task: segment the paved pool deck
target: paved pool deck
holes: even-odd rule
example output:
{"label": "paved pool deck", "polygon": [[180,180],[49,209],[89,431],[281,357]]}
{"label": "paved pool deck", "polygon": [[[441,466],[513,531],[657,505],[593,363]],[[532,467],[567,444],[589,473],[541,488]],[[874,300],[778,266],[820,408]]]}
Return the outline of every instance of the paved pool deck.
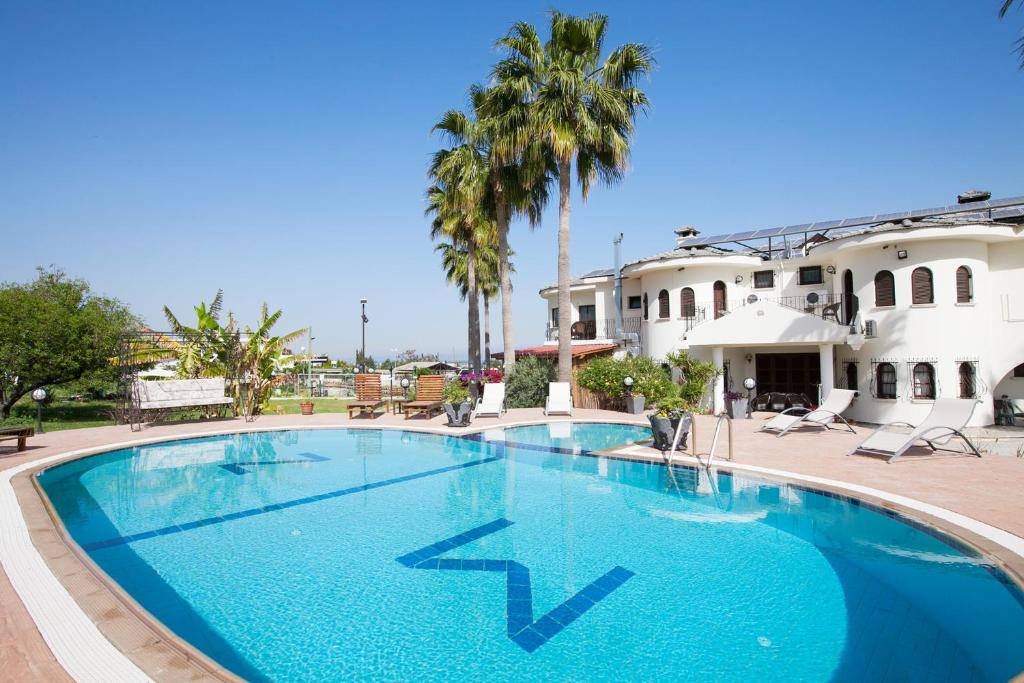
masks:
{"label": "paved pool deck", "polygon": [[[756,431],[770,414],[733,422],[733,459],[728,461],[724,436],[714,459],[719,467],[773,479],[795,480],[820,488],[849,493],[881,506],[895,508],[924,522],[948,530],[997,559],[1018,582],[1024,571],[1024,459],[1001,454],[978,458],[931,454],[927,449],[916,449],[896,463],[866,456],[845,456],[852,446],[864,438],[872,429],[856,427],[857,434],[817,430],[777,437]],[[27,528],[34,548],[88,618],[150,678],[167,681],[224,679],[223,672],[183,655],[170,639],[118,602],[119,596],[87,573],[89,569],[54,529],[25,472],[0,485],[13,488],[24,520],[0,520],[0,524],[16,522]],[[548,420],[539,409],[511,410],[501,418],[480,418],[468,429],[447,429],[444,417],[404,419],[395,415],[349,419],[343,414],[263,416],[252,422],[235,419],[149,425],[137,432],[121,426],[54,432],[33,437],[22,454],[0,443],[0,473],[66,453],[105,450],[126,444],[194,435],[255,430],[342,427],[401,427],[451,433],[468,433],[494,427]],[[53,651],[63,652],[61,661],[70,666],[104,656],[87,651],[67,653],[67,643],[50,646],[5,572],[0,572],[0,679],[24,681],[73,681]],[[577,409],[574,420],[646,424],[646,418],[607,411]],[[705,459],[710,445],[716,417],[697,417],[696,454]],[[616,456],[664,462],[662,454],[650,448],[631,446],[616,450]],[[10,537],[0,535],[4,567],[12,560]],[[52,624],[42,628],[53,639]],[[689,461],[689,450],[676,462]]]}

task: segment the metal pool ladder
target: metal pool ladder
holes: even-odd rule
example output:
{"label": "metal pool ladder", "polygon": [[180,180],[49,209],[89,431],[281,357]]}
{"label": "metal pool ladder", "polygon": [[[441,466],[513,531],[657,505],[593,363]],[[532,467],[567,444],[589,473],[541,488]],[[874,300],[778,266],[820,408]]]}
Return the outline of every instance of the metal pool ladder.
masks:
{"label": "metal pool ladder", "polygon": [[[707,462],[701,464],[706,468],[710,467],[718,444],[723,420],[727,425],[728,454],[727,459],[732,462],[733,456],[733,432],[732,419],[727,413],[723,412],[718,417],[715,428],[712,443]],[[671,449],[668,456],[669,465],[671,465],[680,440],[684,432],[684,423],[681,422],[674,436]],[[697,433],[697,420],[691,420],[691,448],[692,454],[700,463],[700,458],[696,451]]]}

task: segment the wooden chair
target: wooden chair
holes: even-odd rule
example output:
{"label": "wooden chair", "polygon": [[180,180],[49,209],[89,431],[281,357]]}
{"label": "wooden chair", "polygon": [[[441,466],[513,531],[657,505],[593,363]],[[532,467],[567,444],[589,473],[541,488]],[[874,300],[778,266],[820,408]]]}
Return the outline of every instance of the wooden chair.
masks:
{"label": "wooden chair", "polygon": [[353,412],[358,410],[360,414],[368,412],[371,417],[376,417],[376,410],[382,406],[386,405],[387,401],[382,396],[381,379],[379,374],[371,373],[361,373],[356,375],[356,400],[351,402],[347,405],[349,418],[353,418]]}
{"label": "wooden chair", "polygon": [[445,380],[444,376],[438,375],[425,375],[418,378],[416,400],[408,402],[403,406],[406,420],[414,413],[425,412],[428,419],[432,416],[432,411],[443,409],[443,395]]}

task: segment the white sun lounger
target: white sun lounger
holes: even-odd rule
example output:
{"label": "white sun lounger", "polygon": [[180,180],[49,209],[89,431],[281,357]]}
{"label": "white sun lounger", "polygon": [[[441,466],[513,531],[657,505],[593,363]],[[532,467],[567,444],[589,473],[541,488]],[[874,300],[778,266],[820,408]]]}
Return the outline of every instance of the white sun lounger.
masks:
{"label": "white sun lounger", "polygon": [[[935,400],[930,413],[917,427],[904,422],[893,422],[882,426],[846,455],[851,455],[857,452],[889,456],[888,462],[894,461],[918,442],[924,442],[934,451],[940,450],[964,454],[969,454],[981,457],[980,452],[961,431],[969,421],[978,402],[976,399],[940,398]],[[959,437],[970,451],[937,448],[951,440],[954,436]],[[901,433],[888,430],[887,427],[902,425],[913,428],[910,433]]]}
{"label": "white sun lounger", "polygon": [[549,392],[544,411],[545,415],[572,415],[573,409],[570,383],[565,382],[549,382]]}
{"label": "white sun lounger", "polygon": [[851,432],[856,432],[841,415],[849,407],[857,392],[853,390],[831,389],[826,399],[819,408],[801,415],[794,414],[795,411],[804,409],[792,408],[785,410],[763,425],[759,431],[776,431],[779,438],[793,428],[804,425],[811,425],[821,427],[828,430],[833,422],[838,420]]}
{"label": "white sun lounger", "polygon": [[474,413],[474,417],[500,417],[505,410],[504,404],[505,400],[505,383],[488,383],[483,385],[483,392],[481,397],[478,401]]}

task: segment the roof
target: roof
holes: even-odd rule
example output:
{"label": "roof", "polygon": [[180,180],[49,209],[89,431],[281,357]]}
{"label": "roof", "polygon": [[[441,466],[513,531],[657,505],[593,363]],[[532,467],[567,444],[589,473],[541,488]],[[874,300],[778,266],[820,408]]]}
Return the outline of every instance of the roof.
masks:
{"label": "roof", "polygon": [[[570,286],[584,284],[584,280],[588,279],[613,277],[615,273],[614,268],[605,268],[603,269],[593,270],[570,280]],[[542,287],[541,291],[555,288],[559,286],[556,283]]]}
{"label": "roof", "polygon": [[[618,345],[614,343],[602,343],[600,344],[574,344],[572,347],[572,358],[579,358],[611,351],[617,348]],[[558,346],[553,344],[545,344],[516,350],[516,357],[531,355],[535,356],[554,357],[558,356]],[[503,358],[503,354],[500,352],[492,354],[492,356],[499,359]]]}
{"label": "roof", "polygon": [[733,250],[715,246],[705,245],[700,247],[686,248],[678,247],[668,251],[662,252],[633,261],[626,263],[624,267],[635,265],[642,263],[667,260],[679,258],[693,258],[711,256],[716,256],[735,255],[737,252]]}
{"label": "roof", "polygon": [[831,231],[867,226],[882,226],[905,221],[915,221],[940,218],[974,222],[1018,219],[1024,216],[1024,195],[1007,198],[964,203],[949,206],[815,222],[772,228],[766,228],[709,236],[697,236],[680,241],[678,246],[684,248],[753,240],[762,240],[800,234],[817,233],[827,234]]}
{"label": "roof", "polygon": [[398,373],[411,373],[421,369],[453,371],[459,369],[458,367],[441,361],[414,361],[394,367],[393,372]]}

